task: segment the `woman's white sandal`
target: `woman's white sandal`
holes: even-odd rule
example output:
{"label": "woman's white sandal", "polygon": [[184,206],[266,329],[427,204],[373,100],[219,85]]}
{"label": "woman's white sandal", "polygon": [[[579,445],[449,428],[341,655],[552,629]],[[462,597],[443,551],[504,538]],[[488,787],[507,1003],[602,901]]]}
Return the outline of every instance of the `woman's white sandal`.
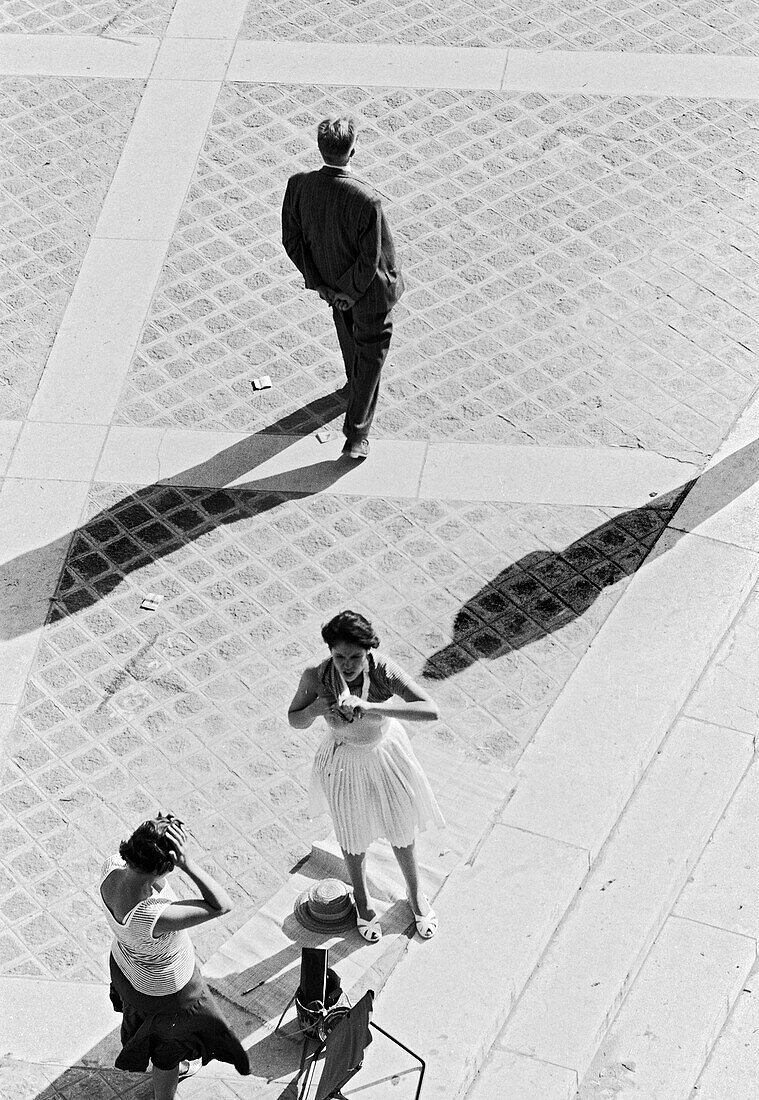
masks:
{"label": "woman's white sandal", "polygon": [[[430,939],[435,935],[438,929],[438,920],[437,915],[431,905],[427,914],[423,915],[417,914],[414,910],[411,900],[407,897],[414,919],[417,933],[424,939]],[[429,900],[426,895],[422,895],[425,902],[430,905]]]}
{"label": "woman's white sandal", "polygon": [[178,1080],[183,1080],[196,1074],[202,1067],[202,1058],[195,1059],[185,1059],[179,1063],[179,1069]]}
{"label": "woman's white sandal", "polygon": [[382,936],[382,930],[379,915],[376,915],[369,920],[363,920],[357,913],[357,928],[360,934],[367,942],[374,943],[378,942]]}

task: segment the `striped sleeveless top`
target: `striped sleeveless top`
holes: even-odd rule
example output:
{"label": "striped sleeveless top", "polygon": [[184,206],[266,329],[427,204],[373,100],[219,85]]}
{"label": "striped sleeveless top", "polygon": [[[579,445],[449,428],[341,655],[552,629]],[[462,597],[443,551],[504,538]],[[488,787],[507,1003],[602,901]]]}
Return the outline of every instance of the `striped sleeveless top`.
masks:
{"label": "striped sleeveless top", "polygon": [[162,891],[140,902],[129,911],[122,922],[117,921],[102,897],[102,886],[106,878],[115,870],[126,866],[119,856],[112,856],[102,866],[98,893],[110,927],[114,935],[111,952],[120,970],[137,991],[150,996],[160,996],[174,994],[184,987],[193,975],[195,967],[195,952],[187,930],[170,932],[158,937],[153,936],[154,925],[165,910],[177,898],[167,883]]}

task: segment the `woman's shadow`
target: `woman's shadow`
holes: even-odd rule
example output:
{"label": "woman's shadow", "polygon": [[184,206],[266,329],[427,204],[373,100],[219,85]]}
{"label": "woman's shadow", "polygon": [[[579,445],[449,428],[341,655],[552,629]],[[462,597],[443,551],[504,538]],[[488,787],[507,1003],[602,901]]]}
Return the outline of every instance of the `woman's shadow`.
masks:
{"label": "woman's shadow", "polygon": [[[356,466],[346,455],[288,470],[284,473],[239,483],[239,479],[296,442],[298,431],[332,419],[341,402],[339,391],[321,397],[256,434],[238,442],[193,467],[131,493],[102,510],[77,529],[0,565],[0,591],[3,597],[0,638],[7,640],[26,634],[47,622],[79,614],[116,589],[128,574],[140,570],[218,527],[276,508],[286,497],[306,497],[327,490]],[[210,488],[236,481],[234,489]]]}
{"label": "woman's shadow", "polygon": [[[316,1043],[307,1039],[290,1001],[299,981],[299,964],[302,946],[320,947],[329,944],[329,965],[336,968],[354,952],[365,945],[354,928],[338,936],[304,931],[291,913],[282,924],[282,931],[292,942],[256,964],[222,979],[209,982],[222,1012],[248,1054],[252,1076],[273,1086],[275,1091],[265,1091],[270,1100],[296,1100],[307,1058],[315,1051]],[[128,1090],[132,1100],[149,1100],[153,1094],[150,1073],[126,1075],[112,1067],[121,1048],[119,1034],[120,1016],[114,1015],[114,1028],[36,1095],[36,1100],[58,1100],[69,1093],[93,1095],[117,1095]],[[215,1073],[222,1072],[236,1084],[235,1092],[246,1092],[246,1086],[230,1066],[215,1062]],[[283,1014],[282,1027],[276,1027]],[[212,1079],[210,1091],[215,1094]],[[195,1084],[202,1085],[202,1077]]]}
{"label": "woman's shadow", "polygon": [[463,604],[453,620],[451,641],[427,658],[423,674],[431,680],[443,680],[482,660],[494,660],[564,629],[589,610],[604,590],[636,572],[644,563],[663,531],[698,480],[698,504],[688,508],[681,523],[669,529],[666,550],[736,500],[759,480],[759,443],[756,439],[693,479],[643,506],[620,513],[558,551],[536,550],[507,566]]}

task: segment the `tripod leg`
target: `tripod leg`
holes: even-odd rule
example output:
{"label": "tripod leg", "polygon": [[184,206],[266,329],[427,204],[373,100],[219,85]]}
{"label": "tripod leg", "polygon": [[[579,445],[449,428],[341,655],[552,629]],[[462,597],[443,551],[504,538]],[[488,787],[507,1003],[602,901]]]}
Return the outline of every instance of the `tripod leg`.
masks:
{"label": "tripod leg", "polygon": [[275,1028],[275,1033],[278,1032],[283,1020],[285,1015],[295,1000],[296,994],[294,994],[288,1002]]}

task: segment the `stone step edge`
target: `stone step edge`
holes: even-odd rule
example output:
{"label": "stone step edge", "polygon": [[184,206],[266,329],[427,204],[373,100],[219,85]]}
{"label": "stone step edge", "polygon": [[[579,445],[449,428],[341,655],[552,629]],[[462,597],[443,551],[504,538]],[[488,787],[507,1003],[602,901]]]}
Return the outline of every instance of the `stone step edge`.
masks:
{"label": "stone step edge", "polygon": [[[528,1058],[544,1066],[554,1066],[576,1075],[578,1088],[611,1026],[622,1008],[630,991],[667,919],[671,917],[688,876],[697,864],[752,762],[753,757],[749,756],[741,773],[735,776],[729,791],[725,791],[724,796],[719,805],[713,808],[678,867],[673,869],[668,888],[660,898],[660,903],[652,917],[621,985],[610,1004],[594,1038],[586,1046],[591,1052],[580,1067],[563,1066],[505,1045],[500,1050],[516,1057]],[[536,973],[562,925],[572,915],[582,890],[588,883],[606,848],[605,842],[592,862],[589,871],[554,930],[554,934],[546,944],[540,960],[530,976]],[[565,1094],[559,1089],[555,1094],[546,1092],[538,1100],[565,1100]],[[645,782],[648,771],[648,767],[636,787],[635,795]],[[537,1100],[539,1098],[525,1095],[514,1100]],[[617,820],[621,821],[628,809],[631,798]],[[750,735],[736,734],[750,744]],[[617,823],[610,832],[607,842],[611,839]],[[662,746],[669,736],[669,732],[662,740]],[[480,1100],[475,1094],[471,1100]]]}
{"label": "stone step edge", "polygon": [[[579,1084],[575,1071],[526,1055],[494,1047],[476,1080],[476,1096],[496,1097],[500,1100],[530,1100],[534,1097],[551,1100],[592,1100],[594,1080],[589,1078],[593,1064]],[[736,951],[740,950],[741,939],[747,945],[746,958],[737,965],[737,973],[728,990],[719,992],[724,1001],[709,1023],[701,1045],[701,1054],[691,1074],[691,1084],[675,1093],[669,1085],[666,1094],[667,1100],[690,1100],[694,1081],[698,1080],[731,1013],[757,955],[757,944],[751,937],[702,924],[703,929],[719,932],[736,941]],[[661,932],[652,947],[629,993],[606,1034],[601,1045],[611,1036],[653,956],[662,937]],[[620,1046],[618,1062],[625,1069],[622,1063],[635,1056],[635,1052]],[[700,922],[670,914],[663,927],[664,931],[670,921],[683,921],[697,926]],[[671,1010],[665,1024],[658,1030],[662,1033],[671,1034]],[[637,1059],[637,1068],[629,1067],[629,1072],[640,1074],[641,1061]],[[610,1072],[610,1089],[616,1089],[617,1081]],[[640,1087],[640,1079],[631,1078],[631,1085]],[[663,1005],[667,998],[662,994],[660,1000]],[[587,1082],[588,1092],[582,1092]],[[612,1041],[612,1051],[617,1045]]]}
{"label": "stone step edge", "polygon": [[[671,913],[663,925],[615,1018],[606,1032],[595,1058],[578,1087],[578,1096],[583,1100],[591,1100],[593,1081],[589,1076],[605,1043],[609,1042],[612,1049],[618,1049],[627,1029],[630,1034],[626,1037],[627,1049],[619,1052],[633,1054],[630,1049],[640,1028],[634,1022],[634,1013],[641,1010],[634,1002],[642,996],[653,1000],[653,1007],[645,1017],[646,1030],[664,1037],[658,1050],[651,1043],[648,1050],[650,1061],[657,1059],[675,1067],[676,1056],[666,1059],[667,1046],[680,1046],[684,1037],[684,1030],[678,1030],[678,1023],[692,1007],[692,1002],[673,1001],[666,996],[682,972],[678,962],[673,973],[667,973],[670,959],[658,959],[666,950],[665,939],[690,934],[700,947],[709,948],[708,940],[723,940],[722,947],[734,963],[736,969],[714,993],[714,1003],[705,1010],[712,1013],[699,1030],[697,1049],[690,1052],[692,1068],[688,1069],[684,1078],[680,1069],[680,1081],[669,1079],[666,1090],[667,1100],[688,1100],[759,954],[757,941],[752,937]],[[637,1059],[636,1067],[629,1072],[639,1073],[641,1064]],[[587,1084],[589,1092],[585,1093],[582,1088]]]}
{"label": "stone step edge", "polygon": [[[581,883],[578,884],[568,905],[556,921],[553,933],[539,954],[531,973],[536,969],[550,941],[571,908],[600,851],[605,845],[635,792],[645,779],[649,766],[656,758],[657,750],[665,741],[678,716],[682,714],[686,703],[717,651],[722,639],[733,623],[740,608],[733,607],[718,632],[718,637],[712,639],[697,668],[679,686],[677,704],[667,716],[663,726],[654,737],[648,739],[641,745],[636,767],[626,772],[626,779],[633,779],[630,787],[620,791],[621,801],[612,821],[599,821],[592,845],[586,845],[589,865]],[[565,1100],[568,1095],[574,1095],[580,1083],[576,1071],[567,1067],[556,1067],[546,1062],[515,1055],[522,1068],[528,1068],[529,1062],[556,1085],[555,1100]],[[693,844],[693,850],[684,861],[685,871],[683,881],[703,850],[721,815],[720,813],[711,821],[711,826],[703,829],[702,842]],[[379,1004],[379,1008],[388,1003],[394,987],[406,967],[397,968],[386,986]],[[467,1092],[466,1082],[462,1081],[451,1090],[445,1100],[460,1100]],[[744,577],[740,583],[742,604],[746,594],[756,578],[752,575],[748,580]],[[458,877],[457,875],[447,882],[441,894],[441,898],[455,888]],[[667,910],[671,912],[680,889],[669,891]],[[505,813],[499,821],[516,829],[520,827],[517,821],[510,821]],[[470,1083],[485,1056],[486,1050],[478,1059],[479,1063],[471,1074],[465,1074]],[[522,828],[536,836],[539,829],[522,824]],[[540,1100],[554,1100],[545,1091]],[[525,1096],[515,1096],[513,1100],[525,1100]],[[570,680],[577,676],[579,665]],[[728,448],[727,440],[721,450]],[[659,927],[667,917],[662,916]],[[523,987],[527,984],[530,975],[525,980]],[[673,526],[672,520],[667,530]],[[505,1016],[510,1015],[510,1007]],[[413,954],[410,959],[413,965]],[[409,976],[405,974],[407,982]]]}
{"label": "stone step edge", "polygon": [[[427,943],[414,936],[399,964],[393,970],[375,1004],[375,1020],[428,1060],[424,1084],[424,1100],[463,1100],[482,1063],[588,873],[590,856],[584,849],[496,822],[476,844],[469,859],[458,865],[444,883],[434,902],[441,923],[436,937]],[[383,1074],[392,1077],[394,1070],[392,1050],[381,1068]]]}
{"label": "stone step edge", "polygon": [[[650,768],[676,720],[674,716],[668,728],[640,748],[640,757],[634,770],[633,790],[624,792],[619,812],[611,826],[601,828],[594,838],[592,852],[574,845],[576,851],[582,851],[587,862],[584,872],[561,911],[557,913],[553,928],[543,943],[523,981],[508,999],[508,1004],[493,1004],[490,1020],[500,1019],[500,1026],[488,1029],[489,1043],[481,1043],[473,1053],[468,1055],[460,1078],[454,1082],[449,1080],[445,1100],[464,1100],[500,1029],[506,1022],[528,982],[537,969],[556,933],[571,911],[592,870],[635,794],[644,782]],[[699,858],[732,796],[732,791],[712,814],[683,860],[667,891],[637,955],[627,980],[610,1007],[593,1047],[594,1054],[626,995],[632,980],[645,959],[655,938],[674,905],[688,875]],[[567,1079],[575,1081],[568,1095],[574,1096],[579,1085],[577,1072],[571,1067],[558,1066],[535,1057],[530,1058],[519,1051],[507,1051],[516,1059],[534,1063],[558,1074],[555,1079],[558,1090],[555,1095],[546,1093],[540,1100],[566,1100]],[[397,983],[407,983],[415,978],[408,974],[408,966],[414,966],[416,944],[412,942],[402,966],[396,967],[377,1003],[378,1012],[382,1011],[383,1003]],[[503,816],[496,826],[538,837],[555,844],[566,844],[566,841],[511,824]],[[461,877],[458,867],[444,885],[437,899],[449,898],[458,891]],[[704,669],[694,672],[690,688],[684,691],[676,713],[680,715]],[[717,642],[713,646],[704,667],[708,666],[725,632],[730,628],[735,616],[731,614]],[[487,839],[478,843],[481,849],[487,844]],[[514,1100],[527,1100],[523,1095]],[[478,844],[475,849],[479,858]]]}

